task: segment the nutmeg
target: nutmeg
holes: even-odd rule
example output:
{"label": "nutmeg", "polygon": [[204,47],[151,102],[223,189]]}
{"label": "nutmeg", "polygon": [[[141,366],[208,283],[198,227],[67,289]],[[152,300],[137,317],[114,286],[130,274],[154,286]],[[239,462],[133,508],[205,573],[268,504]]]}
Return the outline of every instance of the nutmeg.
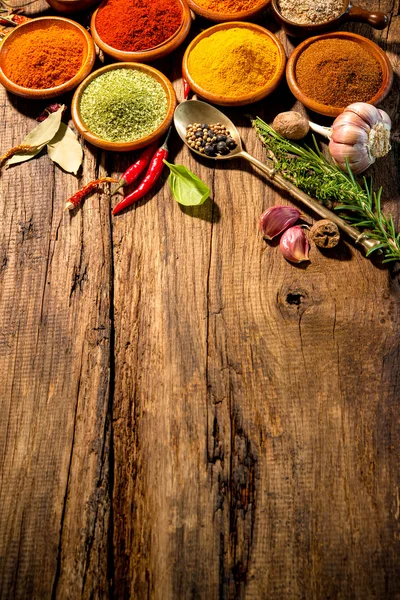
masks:
{"label": "nutmeg", "polygon": [[340,239],[340,233],[338,228],[336,224],[331,221],[326,219],[323,219],[316,222],[311,228],[309,232],[309,239],[313,241],[317,247],[329,249],[335,247],[339,243]]}

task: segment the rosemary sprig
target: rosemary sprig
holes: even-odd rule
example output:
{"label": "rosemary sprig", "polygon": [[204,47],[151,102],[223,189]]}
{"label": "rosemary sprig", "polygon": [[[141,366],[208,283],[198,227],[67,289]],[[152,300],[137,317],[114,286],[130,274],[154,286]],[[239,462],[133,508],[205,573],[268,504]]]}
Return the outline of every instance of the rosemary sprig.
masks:
{"label": "rosemary sprig", "polygon": [[381,210],[381,203],[382,187],[376,192],[372,190],[372,180],[368,183],[365,177],[362,186],[356,180],[350,170],[346,173],[327,160],[320,150],[314,137],[315,150],[306,145],[302,146],[282,137],[271,127],[258,117],[252,123],[268,151],[269,156],[274,162],[275,169],[284,177],[290,181],[300,189],[324,204],[335,202],[334,209],[340,211],[343,218],[355,226],[368,229],[368,236],[379,241],[379,244],[369,251],[368,255],[379,249],[384,253],[384,263],[400,260],[400,233],[396,233],[393,216],[386,217]]}

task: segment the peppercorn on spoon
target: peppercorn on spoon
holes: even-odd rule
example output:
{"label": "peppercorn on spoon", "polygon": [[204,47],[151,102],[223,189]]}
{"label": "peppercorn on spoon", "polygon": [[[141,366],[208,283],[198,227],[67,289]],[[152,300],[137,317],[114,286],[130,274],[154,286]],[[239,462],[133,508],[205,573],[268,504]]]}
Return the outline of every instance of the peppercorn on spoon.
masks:
{"label": "peppercorn on spoon", "polygon": [[[192,151],[200,156],[216,161],[238,158],[244,158],[263,172],[272,183],[285,190],[294,198],[302,203],[324,219],[328,219],[333,222],[357,244],[363,247],[367,253],[380,243],[366,234],[348,224],[335,213],[331,211],[288,181],[281,175],[275,171],[272,161],[268,160],[266,164],[258,160],[243,149],[240,135],[231,120],[224,114],[210,104],[196,100],[188,100],[178,105],[174,114],[174,124],[179,136],[188,147]],[[189,145],[186,136],[187,127],[194,123],[219,123],[228,129],[237,146],[226,155],[209,156]]]}

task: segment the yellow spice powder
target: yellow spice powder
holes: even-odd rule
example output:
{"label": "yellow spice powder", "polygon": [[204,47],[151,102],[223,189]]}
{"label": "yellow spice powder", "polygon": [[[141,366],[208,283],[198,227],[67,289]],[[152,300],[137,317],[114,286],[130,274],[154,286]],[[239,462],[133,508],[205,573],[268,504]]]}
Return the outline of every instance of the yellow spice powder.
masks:
{"label": "yellow spice powder", "polygon": [[218,31],[200,41],[189,54],[188,61],[188,69],[195,83],[208,92],[232,98],[237,98],[257,91],[270,82],[277,70],[279,62],[278,50],[274,42],[264,34],[247,29],[238,27]]}

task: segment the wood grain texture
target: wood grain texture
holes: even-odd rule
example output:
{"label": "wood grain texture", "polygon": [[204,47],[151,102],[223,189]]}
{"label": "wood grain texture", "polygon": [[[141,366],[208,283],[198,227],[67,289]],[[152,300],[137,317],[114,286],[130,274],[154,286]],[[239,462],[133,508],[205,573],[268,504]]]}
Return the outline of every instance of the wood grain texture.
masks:
{"label": "wood grain texture", "polygon": [[[369,261],[345,242],[332,255],[312,249],[310,266],[298,268],[284,261],[276,244],[266,245],[257,233],[258,217],[267,206],[288,201],[248,164],[234,160],[211,169],[206,159],[197,161],[175,136],[171,144],[171,161],[185,164],[210,186],[213,198],[198,209],[181,207],[171,198],[165,173],[153,192],[119,217],[111,218],[108,193],[92,194],[75,214],[63,215],[64,202],[78,187],[100,174],[121,174],[137,154],[108,154],[84,144],[84,166],[78,181],[42,157],[1,173],[0,236],[0,599],[200,599],[209,600],[400,599],[400,529],[399,312],[400,308],[398,266],[391,271]],[[384,106],[394,120],[392,153],[371,169],[376,186],[384,185],[384,208],[399,220],[399,56],[400,28],[398,3],[368,1],[364,7],[391,12],[390,28],[378,33],[365,24],[345,27],[373,39],[387,51],[396,72],[394,87]],[[238,125],[248,152],[263,160],[264,151],[243,114],[258,114],[269,121],[280,110],[301,109],[283,84],[268,100],[244,109],[225,110]],[[22,139],[43,107],[1,93],[2,148],[7,149]],[[180,65],[183,49],[154,64],[170,77],[181,100]],[[49,12],[42,0],[31,6],[34,15]],[[294,46],[282,32],[277,32],[288,54]],[[262,23],[277,30],[269,16]]]}

